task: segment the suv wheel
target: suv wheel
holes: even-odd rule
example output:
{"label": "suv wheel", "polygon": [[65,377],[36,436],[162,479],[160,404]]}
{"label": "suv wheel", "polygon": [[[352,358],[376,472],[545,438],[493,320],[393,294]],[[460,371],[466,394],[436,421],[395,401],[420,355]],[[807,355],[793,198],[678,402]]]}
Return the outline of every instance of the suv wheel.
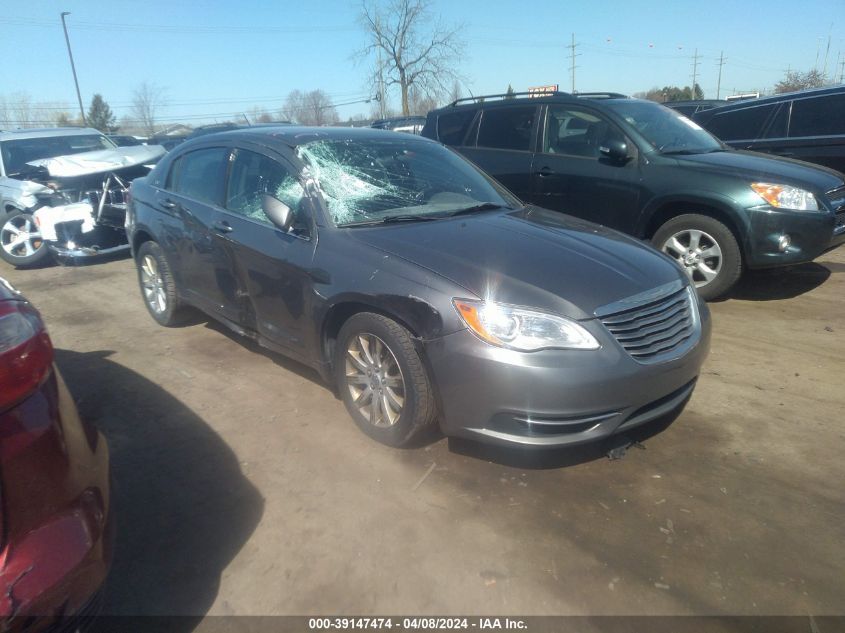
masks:
{"label": "suv wheel", "polygon": [[379,442],[396,447],[407,446],[423,432],[433,427],[436,421],[435,400],[427,373],[408,331],[396,322],[382,315],[371,313],[359,313],[350,318],[341,328],[336,345],[335,368],[336,383],[342,399],[353,420],[368,435]]}
{"label": "suv wheel", "polygon": [[737,241],[730,229],[722,223],[712,217],[696,214],[685,214],[669,220],[658,229],[652,240],[653,245],[676,260],[694,284],[703,299],[710,300],[721,296],[728,292],[742,274],[742,259]]}
{"label": "suv wheel", "polygon": [[0,257],[7,262],[16,266],[23,267],[34,266],[42,263],[49,258],[50,253],[46,242],[42,239],[40,231],[36,225],[32,214],[18,210],[14,210],[2,216],[0,220]]}

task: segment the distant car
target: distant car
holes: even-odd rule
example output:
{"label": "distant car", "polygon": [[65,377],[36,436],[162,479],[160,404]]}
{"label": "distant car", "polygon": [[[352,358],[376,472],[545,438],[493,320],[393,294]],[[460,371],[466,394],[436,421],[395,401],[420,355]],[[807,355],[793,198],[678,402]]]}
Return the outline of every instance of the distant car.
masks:
{"label": "distant car", "polygon": [[368,435],[389,445],[404,446],[438,424],[443,432],[505,445],[552,447],[591,442],[682,410],[692,392],[709,344],[710,315],[684,273],[670,260],[639,241],[594,224],[523,204],[459,155],[428,139],[373,129],[280,127],[237,130],[190,140],[165,157],[148,177],[132,182],[128,224],[142,298],[152,318],[165,327],[179,323],[187,306],[195,306],[242,335],[315,368],[337,389],[354,421]]}
{"label": "distant car", "polygon": [[142,145],[143,143],[137,138],[132,136],[126,135],[108,135],[108,138],[119,147],[132,146]]}
{"label": "distant car", "polygon": [[179,135],[173,136],[162,135],[158,136],[153,136],[148,139],[148,145],[159,145],[167,151],[170,151],[183,142],[188,137],[185,135]]}
{"label": "distant car", "polygon": [[716,109],[701,111],[694,115],[693,119],[713,134],[734,148],[762,152],[809,162],[845,172],[845,86],[781,94],[769,97],[734,102]]}
{"label": "distant car", "polygon": [[410,116],[406,117],[398,117],[376,120],[371,125],[372,128],[381,129],[385,129],[399,132],[403,132],[415,134],[420,134],[425,124],[426,118],[423,116]]}
{"label": "distant car", "polygon": [[52,128],[0,132],[0,258],[11,264],[22,267],[43,264],[53,257],[61,262],[71,261],[128,249],[124,230],[125,196],[132,178],[149,173],[150,168],[165,152],[155,145],[117,148],[112,141],[95,129],[77,128]]}
{"label": "distant car", "polygon": [[705,100],[691,100],[669,101],[662,104],[688,117],[692,117],[696,113],[702,111],[711,109],[726,105],[728,102],[724,100]]}
{"label": "distant car", "polygon": [[[748,152],[733,151],[693,121],[657,103],[611,93],[555,94],[538,97],[496,95],[459,101],[429,113],[423,134],[455,148],[525,201],[602,224],[651,242],[654,246],[674,258],[694,282],[703,298],[710,299],[726,295],[745,270],[807,262],[845,241],[845,176],[819,166]],[[728,108],[719,108],[699,114],[718,113]]]}
{"label": "distant car", "polygon": [[[77,631],[75,619],[96,614],[98,594],[109,569],[112,549],[112,529],[108,450],[104,437],[79,417],[74,402],[53,362],[53,348],[38,311],[0,277],[0,483],[2,487],[0,558],[0,631],[38,631],[55,624],[57,630]],[[34,628],[27,620],[40,615]]]}

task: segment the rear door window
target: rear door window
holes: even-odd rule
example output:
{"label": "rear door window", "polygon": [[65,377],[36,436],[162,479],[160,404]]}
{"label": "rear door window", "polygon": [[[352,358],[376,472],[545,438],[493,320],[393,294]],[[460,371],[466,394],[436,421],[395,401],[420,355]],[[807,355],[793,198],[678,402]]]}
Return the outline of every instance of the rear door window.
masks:
{"label": "rear door window", "polygon": [[772,104],[768,105],[749,107],[715,115],[707,126],[710,132],[722,140],[756,139],[760,137],[768,122],[780,104]]}
{"label": "rear door window", "polygon": [[222,205],[226,179],[226,169],[230,150],[226,148],[208,148],[189,152],[179,157],[172,166],[168,181],[167,189],[179,194],[196,200],[210,203],[218,206]]}
{"label": "rear door window", "polygon": [[845,93],[803,99],[796,99],[793,103],[789,134],[792,137],[832,135],[845,135]]}
{"label": "rear door window", "polygon": [[469,128],[477,111],[476,109],[468,109],[442,114],[438,118],[438,139],[443,143],[447,145],[459,146],[463,144]]}
{"label": "rear door window", "polygon": [[523,151],[529,151],[533,149],[532,144],[534,128],[537,117],[537,106],[520,106],[518,107],[501,107],[491,108],[483,111],[478,134],[477,146],[490,148]]}

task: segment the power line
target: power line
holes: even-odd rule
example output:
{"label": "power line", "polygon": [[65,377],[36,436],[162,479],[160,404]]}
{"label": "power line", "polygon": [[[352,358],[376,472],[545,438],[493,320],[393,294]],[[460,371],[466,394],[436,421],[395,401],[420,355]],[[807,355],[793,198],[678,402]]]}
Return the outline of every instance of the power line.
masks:
{"label": "power line", "polygon": [[720,51],[720,56],[718,64],[719,69],[716,93],[716,100],[720,99],[720,91],[722,72],[722,68],[724,64],[727,60],[724,57],[724,53]]}
{"label": "power line", "polygon": [[575,41],[575,35],[576,34],[572,33],[571,45],[566,47],[572,50],[570,54],[571,60],[570,70],[571,74],[571,91],[574,95],[575,91],[575,71],[577,67],[575,63],[575,58],[581,54],[575,52],[578,45]]}
{"label": "power line", "polygon": [[691,95],[694,100],[696,97],[695,89],[696,85],[699,55],[698,54],[698,50],[696,47],[693,59],[692,84]]}

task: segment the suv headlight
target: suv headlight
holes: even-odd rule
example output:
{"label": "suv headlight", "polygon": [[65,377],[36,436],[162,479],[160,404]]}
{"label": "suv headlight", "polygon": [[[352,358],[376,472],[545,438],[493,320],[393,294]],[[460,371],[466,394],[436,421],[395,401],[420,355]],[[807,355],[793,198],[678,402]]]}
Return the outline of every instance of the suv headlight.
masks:
{"label": "suv headlight", "polygon": [[584,328],[574,321],[562,317],[487,301],[453,299],[454,304],[463,321],[481,339],[494,345],[527,352],[551,348],[594,350],[600,347],[598,341]]}
{"label": "suv headlight", "polygon": [[760,182],[751,183],[751,188],[772,207],[792,210],[815,211],[819,210],[818,202],[813,194],[805,190],[788,185]]}

